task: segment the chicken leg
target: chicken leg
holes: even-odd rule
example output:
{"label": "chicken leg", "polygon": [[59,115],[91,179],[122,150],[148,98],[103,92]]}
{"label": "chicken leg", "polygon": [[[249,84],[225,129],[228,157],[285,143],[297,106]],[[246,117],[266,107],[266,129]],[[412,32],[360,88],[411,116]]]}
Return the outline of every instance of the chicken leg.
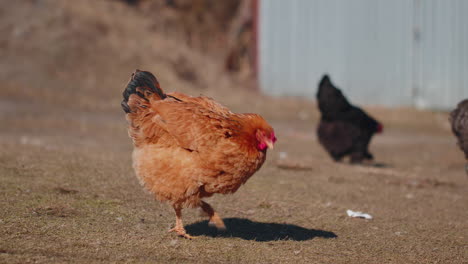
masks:
{"label": "chicken leg", "polygon": [[176,223],[175,227],[169,230],[168,232],[175,232],[180,236],[188,239],[192,239],[197,238],[187,234],[186,231],[183,226],[182,219],[182,212],[181,214],[182,209],[179,207],[174,206],[174,208],[176,215]]}
{"label": "chicken leg", "polygon": [[226,227],[223,221],[220,217],[209,204],[203,201],[201,201],[201,205],[200,205],[204,212],[208,214],[209,218],[209,224],[210,226],[214,226],[219,230],[226,230]]}

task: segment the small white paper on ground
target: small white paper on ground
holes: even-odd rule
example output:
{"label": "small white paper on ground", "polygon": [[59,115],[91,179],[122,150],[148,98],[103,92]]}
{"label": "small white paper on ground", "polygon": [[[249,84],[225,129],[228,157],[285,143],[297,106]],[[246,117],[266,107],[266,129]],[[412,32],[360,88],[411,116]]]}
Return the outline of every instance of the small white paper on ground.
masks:
{"label": "small white paper on ground", "polygon": [[287,158],[288,154],[287,156],[287,152],[279,152],[279,159],[283,159]]}
{"label": "small white paper on ground", "polygon": [[373,217],[371,215],[361,212],[349,210],[347,210],[347,212],[348,216],[357,218],[372,219]]}

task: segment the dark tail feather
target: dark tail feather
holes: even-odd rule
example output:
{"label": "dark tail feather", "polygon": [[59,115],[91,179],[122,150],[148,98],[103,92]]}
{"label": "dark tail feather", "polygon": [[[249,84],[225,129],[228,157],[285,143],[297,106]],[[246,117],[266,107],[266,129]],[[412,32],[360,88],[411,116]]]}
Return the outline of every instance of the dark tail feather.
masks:
{"label": "dark tail feather", "polygon": [[145,71],[141,71],[137,69],[132,75],[130,80],[127,86],[123,92],[123,100],[121,103],[123,110],[127,113],[131,113],[131,108],[128,104],[128,101],[131,94],[136,94],[140,97],[148,100],[145,95],[148,92],[155,94],[161,99],[167,98],[163,91],[160,87],[159,83],[156,78],[152,73]]}

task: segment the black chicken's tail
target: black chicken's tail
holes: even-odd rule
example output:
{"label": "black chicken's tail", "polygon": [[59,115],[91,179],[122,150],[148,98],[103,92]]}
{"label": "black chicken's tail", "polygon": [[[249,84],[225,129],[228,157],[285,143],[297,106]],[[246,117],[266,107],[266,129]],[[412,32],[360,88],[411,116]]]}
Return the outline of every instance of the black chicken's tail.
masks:
{"label": "black chicken's tail", "polygon": [[127,113],[135,112],[138,107],[142,105],[138,102],[142,100],[128,100],[132,94],[135,94],[147,101],[149,101],[149,96],[153,95],[152,97],[160,100],[166,98],[166,95],[161,88],[156,78],[152,73],[145,71],[141,71],[137,69],[132,75],[130,80],[123,92],[123,99],[121,103],[123,110]]}

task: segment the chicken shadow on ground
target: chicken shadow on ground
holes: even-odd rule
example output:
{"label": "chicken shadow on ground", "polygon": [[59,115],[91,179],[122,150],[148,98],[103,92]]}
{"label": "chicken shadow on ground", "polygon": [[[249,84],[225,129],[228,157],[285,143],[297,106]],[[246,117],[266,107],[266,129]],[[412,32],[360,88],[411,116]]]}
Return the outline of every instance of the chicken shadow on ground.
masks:
{"label": "chicken shadow on ground", "polygon": [[374,162],[376,163],[373,163],[367,166],[370,166],[368,167],[383,168],[393,168],[393,166],[391,164],[379,162]]}
{"label": "chicken shadow on ground", "polygon": [[208,221],[202,221],[185,226],[186,230],[190,235],[199,236],[203,235],[213,237],[236,237],[248,240],[252,240],[262,242],[281,240],[286,240],[301,241],[310,240],[316,237],[327,238],[334,238],[338,237],[335,233],[328,231],[311,229],[307,229],[296,225],[289,224],[265,223],[251,221],[247,219],[235,218],[227,218],[223,219],[227,229],[224,231],[219,231],[215,228],[208,225]]}
{"label": "chicken shadow on ground", "polygon": [[353,166],[373,168],[384,169],[388,169],[395,168],[392,164],[381,162],[373,162],[369,163],[359,163],[355,164],[349,163],[343,163],[346,164]]}

